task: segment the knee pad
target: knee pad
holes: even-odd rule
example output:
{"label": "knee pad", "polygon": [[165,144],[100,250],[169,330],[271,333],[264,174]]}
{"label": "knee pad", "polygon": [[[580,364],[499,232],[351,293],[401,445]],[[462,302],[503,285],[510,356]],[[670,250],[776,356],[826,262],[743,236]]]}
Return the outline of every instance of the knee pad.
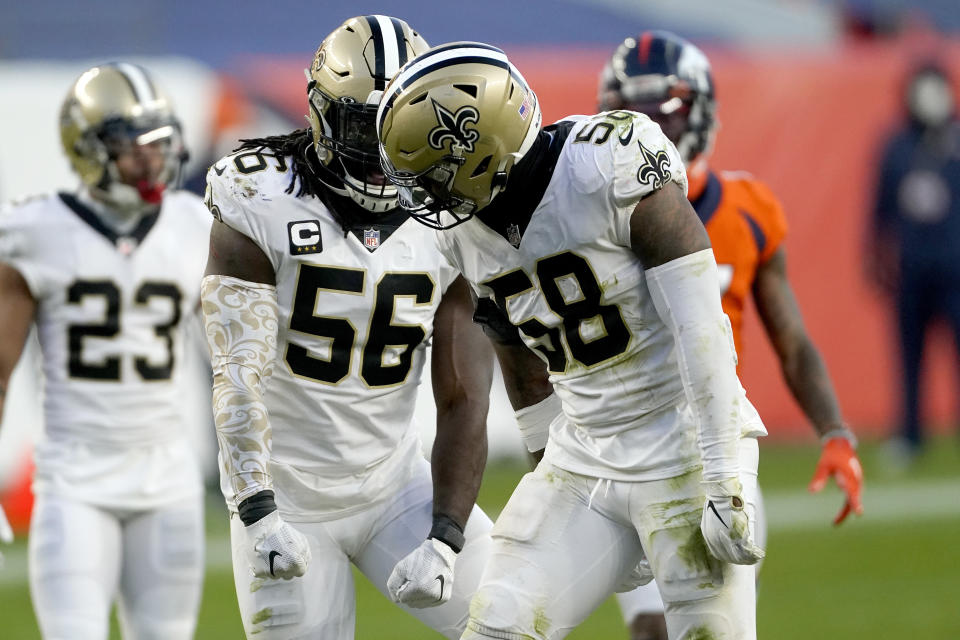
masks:
{"label": "knee pad", "polygon": [[[471,602],[470,609],[470,617],[467,623],[467,630],[479,638],[497,638],[503,640],[527,640],[551,637],[552,633],[545,606],[537,606],[535,599],[516,593],[512,589],[492,583],[481,586]],[[465,634],[463,638],[471,637]]]}
{"label": "knee pad", "polygon": [[654,531],[651,537],[651,560],[659,590],[664,602],[684,602],[701,600],[714,597],[720,593],[724,585],[723,564],[709,553],[700,530],[699,511],[691,511],[689,521],[683,524]]}
{"label": "knee pad", "polygon": [[259,578],[252,578],[251,587],[250,611],[245,611],[243,623],[248,635],[256,634],[260,637],[273,637],[275,632],[279,638],[283,635],[282,628],[301,624],[304,619],[303,601],[301,591],[295,580],[267,580]]}

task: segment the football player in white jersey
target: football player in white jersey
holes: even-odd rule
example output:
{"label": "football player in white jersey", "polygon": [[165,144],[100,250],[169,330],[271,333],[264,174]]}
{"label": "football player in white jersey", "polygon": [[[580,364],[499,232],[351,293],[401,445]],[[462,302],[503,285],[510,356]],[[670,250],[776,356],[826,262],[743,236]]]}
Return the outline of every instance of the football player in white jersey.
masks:
{"label": "football player in white jersey", "polygon": [[[308,71],[309,129],[245,143],[239,150],[215,163],[208,173],[207,204],[215,218],[202,294],[206,331],[213,358],[215,419],[220,447],[222,487],[231,513],[231,537],[236,588],[246,634],[258,638],[353,638],[355,622],[355,597],[351,561],[386,595],[435,630],[452,639],[460,635],[490,547],[490,521],[474,504],[486,457],[486,419],[493,358],[489,343],[472,321],[473,305],[468,285],[439,253],[433,232],[409,218],[380,169],[374,119],[380,94],[402,64],[428,48],[423,38],[401,19],[375,15],[349,19],[322,42]],[[412,414],[429,343],[438,424],[431,465],[424,461]]]}
{"label": "football player in white jersey", "polygon": [[[717,127],[714,85],[709,59],[694,44],[666,31],[647,31],[624,40],[608,60],[600,76],[599,111],[621,108],[647,113],[675,143],[687,167],[688,197],[706,227],[717,261],[729,275],[722,279],[721,302],[731,320],[735,345],[741,344],[742,320],[747,295],[753,293],[759,315],[777,353],[786,382],[824,445],[810,490],[821,490],[832,475],[847,497],[834,522],[839,525],[850,513],[861,514],[862,469],[856,453],[856,437],[845,424],[827,369],[805,328],[786,273],[783,243],[787,224],[780,204],[763,183],[746,173],[713,171],[708,164]],[[667,638],[662,603],[655,581],[629,592],[618,594],[617,599],[633,640],[659,640]],[[762,499],[758,500],[756,531],[758,542],[767,538]]]}
{"label": "football player in white jersey", "polygon": [[[437,47],[407,63],[383,94],[377,118],[384,168],[412,216],[439,231],[441,248],[483,299],[488,297],[507,320],[491,331],[503,334],[498,350],[529,449],[547,445],[540,465],[522,480],[493,528],[494,549],[474,601],[464,638],[563,638],[611,593],[657,576],[663,595],[670,638],[754,639],[755,599],[752,567],[764,554],[753,542],[752,520],[757,464],[756,438],[766,432],[737,379],[730,324],[721,310],[717,270],[705,231],[685,196],[685,171],[676,149],[647,116],[623,111],[568,118],[541,130],[537,98],[501,50],[480,43],[454,43]],[[536,366],[510,339],[509,325],[541,359]],[[547,369],[555,393],[548,394],[542,379]]]}
{"label": "football player in white jersey", "polygon": [[179,124],[169,103],[145,70],[133,64],[113,63],[90,68],[70,87],[59,114],[63,149],[83,184],[76,193],[55,193],[4,207],[0,219],[0,387],[6,385],[33,322],[38,330],[45,382],[45,431],[35,450],[34,506],[29,537],[29,575],[33,603],[44,639],[102,640],[108,637],[110,609],[116,598],[125,638],[187,639],[193,636],[201,591],[204,561],[202,481],[184,423],[178,390],[184,353],[182,335],[186,322],[198,322],[199,294],[211,221],[199,197],[174,190],[185,155]]}

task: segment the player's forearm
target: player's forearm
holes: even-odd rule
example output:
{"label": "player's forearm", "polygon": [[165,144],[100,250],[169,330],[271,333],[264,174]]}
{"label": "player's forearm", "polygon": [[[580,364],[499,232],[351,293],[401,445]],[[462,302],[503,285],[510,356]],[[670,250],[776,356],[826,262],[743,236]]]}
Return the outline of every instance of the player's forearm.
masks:
{"label": "player's forearm", "polygon": [[213,412],[224,471],[229,478],[238,503],[272,486],[269,467],[272,434],[267,409],[263,401],[264,388],[273,370],[276,352],[277,316],[276,289],[272,286],[220,276],[208,276],[203,279],[201,290],[205,331],[210,352],[213,375]]}
{"label": "player's forearm", "polygon": [[437,430],[431,457],[434,492],[434,514],[445,514],[464,527],[477,497],[487,456],[486,418],[488,406],[486,398],[473,401],[467,400],[445,409],[438,408]]}
{"label": "player's forearm", "polygon": [[263,490],[273,488],[269,469],[272,433],[267,410],[259,393],[252,389],[258,384],[254,380],[255,376],[241,366],[227,364],[214,367],[212,404],[218,444],[223,471],[229,479],[238,503]]}
{"label": "player's forearm", "polygon": [[522,343],[506,345],[494,343],[494,347],[500,366],[506,393],[513,409],[517,411],[537,404],[554,393],[544,362]]}
{"label": "player's forearm", "polygon": [[696,418],[703,461],[703,477],[705,481],[720,481],[739,476],[739,441],[741,433],[741,401],[745,403],[735,371],[736,362],[731,330],[720,304],[718,276],[712,251],[708,249],[676,259],[656,268],[647,270],[647,283],[657,313],[672,333],[675,341],[677,358],[685,393]]}
{"label": "player's forearm", "polygon": [[834,389],[822,358],[816,348],[808,338],[803,338],[792,352],[785,354],[781,360],[781,369],[786,382],[794,397],[818,434],[822,436],[833,431],[846,428],[841,413]]}

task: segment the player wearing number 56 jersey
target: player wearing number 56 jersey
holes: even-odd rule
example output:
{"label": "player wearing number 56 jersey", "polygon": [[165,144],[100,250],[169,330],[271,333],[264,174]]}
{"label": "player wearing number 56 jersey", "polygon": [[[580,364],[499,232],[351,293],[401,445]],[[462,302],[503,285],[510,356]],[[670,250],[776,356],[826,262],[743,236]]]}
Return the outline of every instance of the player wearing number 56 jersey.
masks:
{"label": "player wearing number 56 jersey", "polygon": [[[355,603],[351,561],[384,593],[445,637],[459,637],[467,621],[467,608],[488,552],[490,521],[474,504],[486,456],[486,416],[493,355],[481,332],[472,322],[473,305],[467,284],[438,252],[435,235],[397,207],[395,188],[385,180],[378,162],[374,117],[380,93],[402,63],[427,47],[422,38],[400,19],[366,15],[348,20],[321,43],[307,76],[311,129],[245,143],[237,152],[215,163],[208,173],[207,203],[215,218],[202,303],[213,358],[215,418],[220,446],[222,485],[230,510],[235,582],[246,633],[255,638],[353,638]],[[430,465],[424,460],[412,417],[422,371],[431,343],[430,360],[437,410],[437,431]]]}
{"label": "player wearing number 56 jersey", "polygon": [[[478,311],[496,340],[511,400],[541,417],[552,407],[563,407],[549,425],[549,440],[538,468],[521,481],[493,529],[494,551],[474,600],[465,638],[562,638],[615,590],[635,581],[640,564],[652,566],[667,599],[667,619],[675,638],[710,637],[741,640],[755,637],[752,568],[764,552],[752,543],[752,512],[757,460],[755,437],[766,431],[737,381],[730,325],[721,310],[717,272],[705,231],[685,197],[686,179],[676,148],[646,115],[623,111],[566,119],[541,130],[538,99],[501,50],[479,43],[455,43],[434,48],[407,64],[385,91],[377,117],[384,167],[414,217],[439,230],[441,248],[488,303]],[[537,421],[520,415],[529,448],[539,448]],[[555,392],[536,399],[546,372]],[[533,352],[541,359],[539,368],[526,356]]]}
{"label": "player wearing number 56 jersey", "polygon": [[200,199],[188,193],[173,191],[184,155],[178,123],[167,102],[143,68],[120,62],[93,68],[83,73],[71,88],[61,109],[61,138],[68,157],[84,183],[79,192],[48,195],[3,208],[0,221],[0,392],[19,356],[31,323],[36,325],[43,359],[45,431],[35,450],[35,504],[30,531],[30,579],[33,602],[44,638],[106,639],[112,601],[117,598],[125,638],[192,638],[203,573],[202,483],[184,422],[180,384],[186,322],[197,322],[199,293],[210,223]]}

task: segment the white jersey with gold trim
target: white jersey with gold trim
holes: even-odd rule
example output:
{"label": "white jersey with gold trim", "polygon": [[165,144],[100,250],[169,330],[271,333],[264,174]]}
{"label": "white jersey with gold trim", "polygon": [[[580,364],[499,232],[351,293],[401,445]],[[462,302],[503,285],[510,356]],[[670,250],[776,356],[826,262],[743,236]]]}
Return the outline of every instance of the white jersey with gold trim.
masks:
{"label": "white jersey with gold trim", "polygon": [[183,191],[165,194],[160,213],[145,217],[125,235],[118,235],[92,211],[89,200],[65,193],[43,196],[5,207],[0,216],[0,260],[14,267],[23,276],[37,304],[36,323],[41,348],[45,383],[44,408],[45,432],[36,452],[38,486],[54,486],[70,495],[98,504],[142,508],[199,491],[200,484],[184,424],[181,382],[185,323],[198,321],[199,285],[206,260],[210,221],[199,198]]}
{"label": "white jersey with gold trim", "polygon": [[551,426],[545,457],[557,466],[576,473],[619,480],[659,479],[674,476],[699,464],[697,433],[685,395],[676,359],[674,339],[656,311],[646,285],[643,267],[631,249],[630,218],[637,201],[670,180],[686,188],[685,168],[674,146],[644,114],[612,112],[591,117],[575,116],[547,129],[557,145],[566,134],[551,179],[525,230],[510,227],[503,236],[477,218],[438,234],[442,250],[474,286],[479,296],[493,298],[520,330],[523,341],[546,361],[564,412]]}
{"label": "white jersey with gold trim", "polygon": [[[433,332],[433,318],[443,293],[458,275],[437,250],[433,232],[400,212],[388,213],[346,231],[319,198],[286,193],[292,178],[289,160],[262,149],[240,152],[219,160],[208,172],[207,203],[216,218],[253,240],[273,264],[276,276],[279,321],[277,365],[264,393],[272,430],[271,472],[281,513],[292,521],[334,518],[368,506],[410,477],[420,456],[420,442],[412,419],[427,346]],[[232,491],[223,477],[221,485],[232,509]]]}

